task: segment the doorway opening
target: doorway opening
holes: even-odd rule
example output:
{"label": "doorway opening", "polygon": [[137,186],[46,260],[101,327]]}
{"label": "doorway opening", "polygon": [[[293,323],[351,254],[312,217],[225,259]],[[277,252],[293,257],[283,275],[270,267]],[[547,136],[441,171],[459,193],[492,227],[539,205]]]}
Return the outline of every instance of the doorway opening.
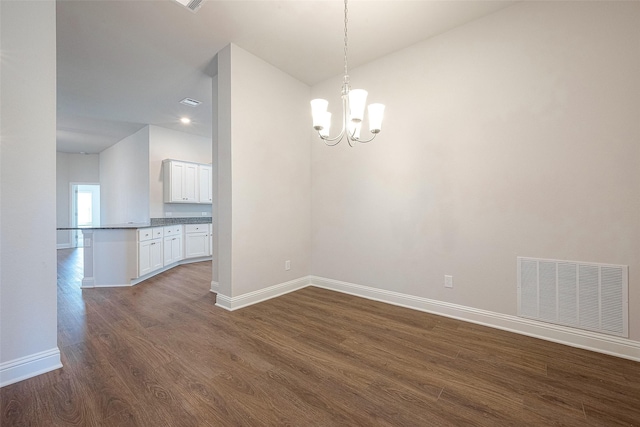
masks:
{"label": "doorway opening", "polygon": [[[71,184],[71,227],[96,226],[100,225],[100,184]],[[71,247],[83,247],[83,239],[81,230],[72,230]]]}

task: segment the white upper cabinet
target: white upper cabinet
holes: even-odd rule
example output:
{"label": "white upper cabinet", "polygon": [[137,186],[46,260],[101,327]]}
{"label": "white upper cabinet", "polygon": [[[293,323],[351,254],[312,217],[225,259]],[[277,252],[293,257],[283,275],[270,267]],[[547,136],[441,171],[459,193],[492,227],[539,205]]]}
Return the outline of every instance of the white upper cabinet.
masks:
{"label": "white upper cabinet", "polygon": [[198,167],[199,171],[199,203],[212,203],[212,166],[200,164]]}
{"label": "white upper cabinet", "polygon": [[163,166],[164,201],[167,203],[198,203],[198,181],[198,164],[171,160],[164,160]]}
{"label": "white upper cabinet", "polygon": [[208,204],[212,203],[212,167],[209,165],[172,160],[163,160],[163,167],[164,203],[204,203]]}
{"label": "white upper cabinet", "polygon": [[198,200],[199,183],[198,176],[198,165],[193,164],[189,163],[185,163],[184,170],[183,195],[186,201],[193,202],[197,202]]}

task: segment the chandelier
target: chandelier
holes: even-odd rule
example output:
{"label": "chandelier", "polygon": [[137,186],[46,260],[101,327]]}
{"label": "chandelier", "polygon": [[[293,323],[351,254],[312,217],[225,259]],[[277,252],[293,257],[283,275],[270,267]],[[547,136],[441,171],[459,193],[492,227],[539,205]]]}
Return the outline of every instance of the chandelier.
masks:
{"label": "chandelier", "polygon": [[341,96],[343,109],[342,116],[342,130],[337,136],[332,138],[329,134],[331,123],[331,113],[327,111],[328,101],[324,99],[315,99],[311,101],[311,105],[313,121],[313,128],[317,131],[320,138],[329,146],[335,146],[345,138],[352,148],[356,142],[365,143],[372,141],[381,130],[381,125],[385,106],[381,104],[369,104],[368,109],[368,118],[369,128],[372,135],[369,139],[361,139],[360,135],[368,91],[361,89],[351,89],[349,80],[347,55],[348,51],[348,36],[347,32],[348,14],[347,0],[344,0],[344,73]]}

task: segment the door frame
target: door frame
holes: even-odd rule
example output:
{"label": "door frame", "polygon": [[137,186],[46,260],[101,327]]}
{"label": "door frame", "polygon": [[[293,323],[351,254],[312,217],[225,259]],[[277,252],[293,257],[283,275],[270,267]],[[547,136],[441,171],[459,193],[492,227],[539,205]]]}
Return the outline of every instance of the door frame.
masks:
{"label": "door frame", "polygon": [[[77,199],[75,195],[77,187],[86,185],[97,186],[100,188],[100,182],[69,182],[69,221],[70,227],[77,227],[77,212],[76,205]],[[75,248],[82,247],[82,245],[78,245],[81,232],[80,230],[70,230],[69,240],[71,248]]]}

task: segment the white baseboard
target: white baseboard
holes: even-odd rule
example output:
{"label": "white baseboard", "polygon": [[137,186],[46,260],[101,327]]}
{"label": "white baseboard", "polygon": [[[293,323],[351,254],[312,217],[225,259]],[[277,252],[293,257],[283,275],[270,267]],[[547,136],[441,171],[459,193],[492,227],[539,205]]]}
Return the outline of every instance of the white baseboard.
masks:
{"label": "white baseboard", "polygon": [[[217,293],[216,305],[230,311],[249,306],[309,286],[313,286],[382,302],[394,305],[447,317],[508,331],[566,345],[636,361],[640,361],[640,342],[632,340],[538,321],[425,298],[316,276],[307,276],[301,278],[235,297],[230,297]],[[212,292],[218,292],[220,285],[216,282],[212,282]]]}
{"label": "white baseboard", "polygon": [[87,289],[94,288],[95,286],[95,279],[92,277],[88,278],[86,277],[82,279],[81,285],[81,289]]}
{"label": "white baseboard", "polygon": [[210,291],[217,294],[219,291],[219,282],[213,281],[211,281],[211,287]]}
{"label": "white baseboard", "polygon": [[134,285],[135,284],[129,283],[121,283],[123,284],[118,283],[114,283],[112,284],[101,284],[93,286],[93,288],[109,288],[126,287],[130,287]]}
{"label": "white baseboard", "polygon": [[227,310],[232,311],[251,305],[289,293],[309,286],[309,275],[301,278],[275,285],[256,291],[234,297],[230,297],[217,293],[216,305]]}
{"label": "white baseboard", "polygon": [[118,284],[98,285],[94,287],[112,287],[133,286],[138,284],[152,277],[178,266],[187,264],[207,261],[211,261],[212,257],[208,257],[186,258],[175,262],[138,278],[131,279],[130,283],[126,284]]}
{"label": "white baseboard", "polygon": [[178,261],[177,265],[181,265],[193,263],[208,261],[210,261],[213,259],[212,256],[207,256],[205,257],[185,258],[179,261]]}
{"label": "white baseboard", "polygon": [[61,244],[57,244],[57,249],[67,249],[72,248],[72,245],[69,243],[63,243]]}
{"label": "white baseboard", "polygon": [[3,387],[57,369],[62,368],[59,349],[56,348],[34,354],[0,364],[0,387]]}
{"label": "white baseboard", "polygon": [[618,337],[556,325],[549,324],[542,322],[473,308],[385,290],[314,276],[308,276],[311,286],[323,288],[369,299],[465,321],[575,347],[615,356],[640,362],[640,342]]}

